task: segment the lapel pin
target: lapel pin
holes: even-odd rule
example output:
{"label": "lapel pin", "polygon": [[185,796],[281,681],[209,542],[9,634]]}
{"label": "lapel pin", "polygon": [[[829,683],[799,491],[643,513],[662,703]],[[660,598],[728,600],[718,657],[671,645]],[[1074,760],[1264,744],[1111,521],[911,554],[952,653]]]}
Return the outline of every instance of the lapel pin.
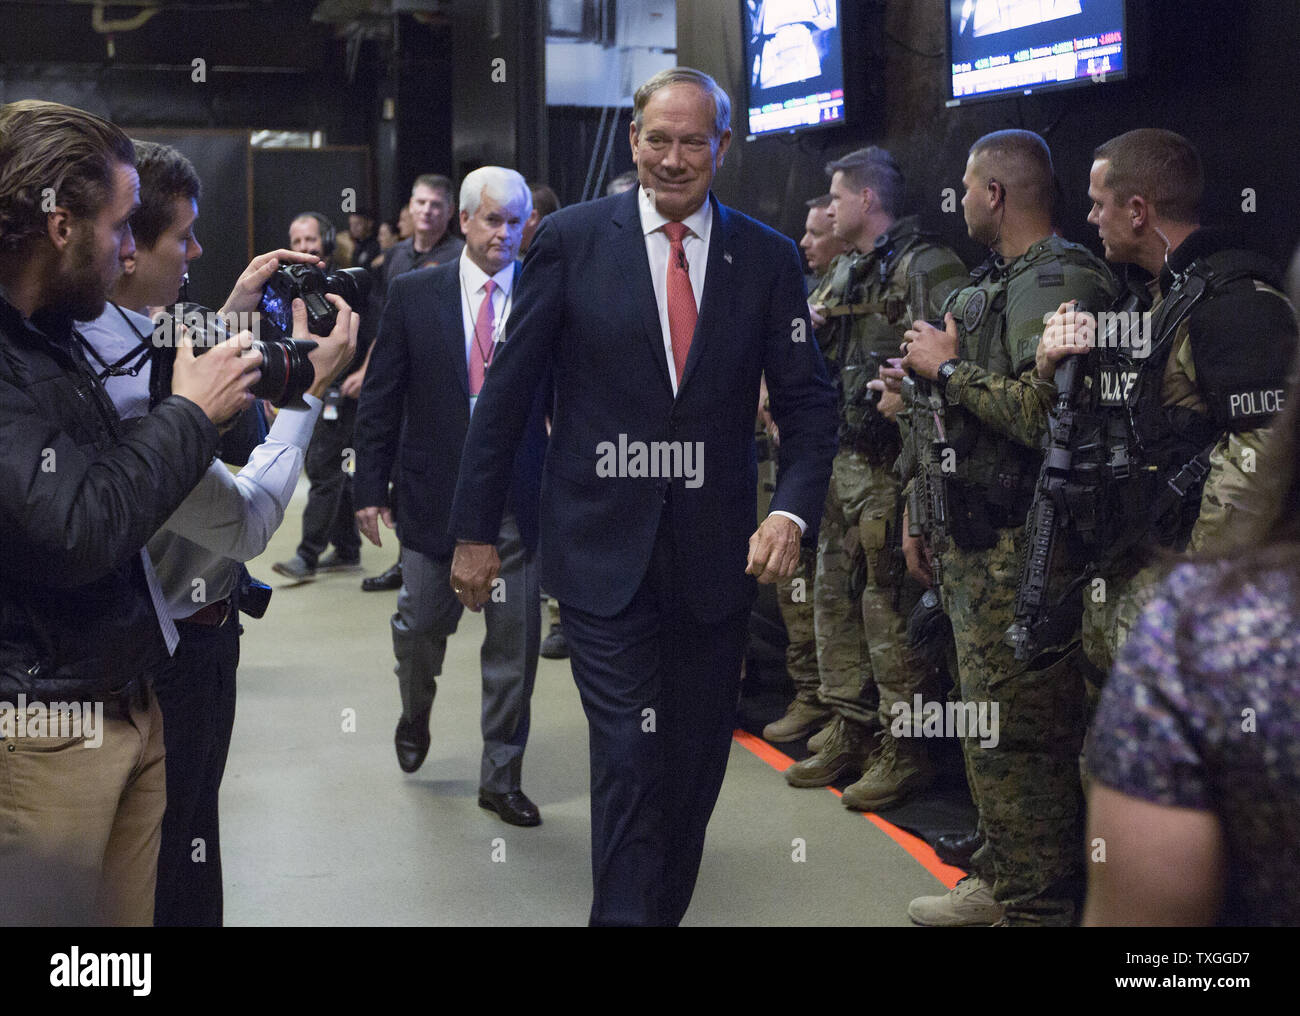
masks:
{"label": "lapel pin", "polygon": [[724,251],[723,257],[725,261],[729,264],[731,264],[733,259],[731,253]]}

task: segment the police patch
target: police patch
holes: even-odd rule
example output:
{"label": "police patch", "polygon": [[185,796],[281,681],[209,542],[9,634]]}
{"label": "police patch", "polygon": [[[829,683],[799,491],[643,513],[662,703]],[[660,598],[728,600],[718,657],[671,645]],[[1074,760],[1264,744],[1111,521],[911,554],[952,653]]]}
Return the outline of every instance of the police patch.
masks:
{"label": "police patch", "polygon": [[975,332],[983,316],[988,300],[987,292],[983,289],[977,289],[968,299],[965,305],[963,315],[963,322],[967,332]]}
{"label": "police patch", "polygon": [[1107,365],[1101,365],[1099,402],[1102,406],[1115,407],[1125,405],[1136,384],[1139,372],[1137,368],[1123,368]]}
{"label": "police patch", "polygon": [[1234,420],[1255,416],[1270,416],[1280,412],[1285,408],[1285,389],[1278,388],[1234,393],[1230,395],[1228,400],[1229,418]]}

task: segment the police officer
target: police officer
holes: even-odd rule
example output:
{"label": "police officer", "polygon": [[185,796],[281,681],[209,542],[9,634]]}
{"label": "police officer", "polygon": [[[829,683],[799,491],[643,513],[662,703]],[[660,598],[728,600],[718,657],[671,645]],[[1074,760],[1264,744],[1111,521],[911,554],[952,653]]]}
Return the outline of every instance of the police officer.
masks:
{"label": "police officer", "polygon": [[1013,618],[1026,514],[1037,476],[1052,387],[1035,375],[1035,354],[1046,317],[1067,298],[1108,307],[1115,285],[1104,264],[1084,248],[1053,236],[1051,214],[1054,189],[1050,151],[1041,137],[1028,131],[1004,130],[984,136],[971,148],[964,176],[963,209],[970,237],[991,247],[993,255],[949,303],[944,332],[920,321],[910,330],[903,365],[931,383],[942,397],[944,440],[924,450],[930,478],[940,484],[947,499],[947,546],[937,547],[939,532],[903,539],[910,570],[927,583],[935,577],[924,540],[937,552],[940,594],[953,627],[957,659],[956,688],[968,716],[982,710],[996,737],[962,736],[967,775],[986,841],[973,858],[974,874],[945,896],[918,898],[908,908],[914,922],[929,925],[992,924],[1004,915],[1008,923],[1071,923],[1081,867],[1082,811],[1078,758],[1084,730],[1082,681],[1076,643],[1058,647],[1050,667],[1035,670],[1016,662],[1003,637]]}
{"label": "police officer", "polygon": [[[793,787],[827,786],[848,772],[861,776],[842,796],[846,807],[867,810],[881,809],[926,786],[933,777],[920,741],[897,744],[888,735],[888,719],[897,700],[911,701],[931,671],[907,653],[904,620],[920,589],[903,587],[903,567],[894,565],[901,516],[900,483],[892,467],[899,450],[899,427],[870,404],[868,382],[876,378],[881,359],[895,354],[909,318],[909,277],[924,277],[932,315],[968,275],[960,258],[922,233],[917,217],[898,218],[906,183],[892,155],[873,145],[827,165],[834,231],[853,251],[835,260],[828,279],[811,297],[823,352],[837,377],[840,394],[840,444],[817,549],[814,609],[820,683],[817,700],[833,711],[834,719],[814,755],[790,767],[784,776]],[[856,561],[858,577],[851,595],[848,589]]]}
{"label": "police officer", "polygon": [[[1097,489],[1097,506],[1117,513],[1098,517],[1088,549],[1098,575],[1083,586],[1083,644],[1089,660],[1104,677],[1152,591],[1156,573],[1147,551],[1156,547],[1224,550],[1251,504],[1246,496],[1258,482],[1257,466],[1272,416],[1279,410],[1296,338],[1296,321],[1275,268],[1257,255],[1238,249],[1227,235],[1199,226],[1199,206],[1204,186],[1200,156],[1186,138],[1167,130],[1137,128],[1096,148],[1087,191],[1093,203],[1087,220],[1097,226],[1108,262],[1137,265],[1148,273],[1149,315],[1136,321],[1096,319],[1062,305],[1045,330],[1037,352],[1038,376],[1049,379],[1064,357],[1101,346],[1087,362],[1103,433],[1114,436],[1128,460],[1128,477],[1151,476],[1151,485],[1125,481],[1112,469],[1099,473],[1109,483],[1110,496]],[[1103,335],[1096,325],[1113,325]]]}
{"label": "police officer", "polygon": [[[762,736],[775,744],[800,740],[828,720],[832,712],[818,701],[819,674],[818,670],[813,603],[816,552],[814,547],[801,547],[800,565],[795,575],[777,584],[778,604],[787,631],[786,668],[795,688],[795,696],[782,716],[764,727]],[[833,234],[833,221],[829,215],[830,195],[825,194],[808,200],[804,234],[799,243],[807,261],[810,291],[816,291],[826,277],[832,261],[848,249],[846,244]],[[768,410],[766,384],[761,387],[758,425],[760,490],[759,497],[760,518],[766,515],[765,493],[775,488],[776,467],[779,456],[779,432]]]}

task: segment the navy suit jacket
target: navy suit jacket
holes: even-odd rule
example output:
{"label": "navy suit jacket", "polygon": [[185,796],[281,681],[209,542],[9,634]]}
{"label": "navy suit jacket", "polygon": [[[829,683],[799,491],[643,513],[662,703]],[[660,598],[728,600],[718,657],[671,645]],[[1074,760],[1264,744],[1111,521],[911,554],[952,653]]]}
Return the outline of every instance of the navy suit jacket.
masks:
{"label": "navy suit jacket", "polygon": [[[469,394],[458,258],[448,263],[402,274],[393,281],[360,397],[354,436],[356,455],[354,502],[358,507],[389,506],[388,482],[395,457],[398,465],[395,514],[401,544],[436,558],[447,558],[455,548],[448,522],[465,436],[470,424]],[[538,539],[538,497],[546,439],[541,392],[528,391],[523,441],[512,452],[506,479],[510,503],[526,547],[535,551]]]}
{"label": "navy suit jacket", "polygon": [[[754,578],[745,574],[749,538],[756,526],[756,460],[754,436],[760,377],[766,371],[771,409],[781,434],[780,474],[770,507],[797,514],[809,525],[804,539],[815,539],[836,448],[836,400],[808,321],[801,262],[793,241],[714,200],[709,255],[698,320],[678,396],[674,399],[635,190],[563,209],[543,219],[524,260],[505,341],[480,397],[466,443],[450,528],[458,539],[493,543],[509,483],[511,461],[525,426],[530,393],[548,370],[553,372],[555,408],[542,485],[540,562],[543,586],[560,602],[608,618],[627,607],[646,573],[662,515],[667,510],[678,557],[677,572],[697,620],[713,623],[750,606],[756,591]],[[702,475],[642,476],[633,451],[639,441],[648,448],[697,447],[703,451]],[[610,475],[611,453],[619,475]]]}

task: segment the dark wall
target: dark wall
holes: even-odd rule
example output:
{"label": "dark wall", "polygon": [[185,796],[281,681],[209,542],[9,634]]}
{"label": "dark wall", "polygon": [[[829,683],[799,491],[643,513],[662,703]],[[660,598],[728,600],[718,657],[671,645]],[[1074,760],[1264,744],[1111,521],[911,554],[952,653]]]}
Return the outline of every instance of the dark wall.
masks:
{"label": "dark wall", "polygon": [[[165,8],[137,29],[112,33],[113,56],[109,58],[108,37],[92,30],[90,6],[79,4],[5,5],[3,30],[0,34],[0,103],[23,98],[44,98],[82,107],[117,122],[144,127],[236,127],[324,131],[332,144],[367,144],[382,53],[375,43],[362,48],[355,76],[350,81],[345,71],[345,42],[335,37],[332,27],[310,21],[315,2],[287,0],[274,3],[229,3],[223,9]],[[202,81],[194,80],[193,60],[204,60]],[[110,8],[112,14],[132,14],[129,8]]]}
{"label": "dark wall", "polygon": [[544,13],[539,0],[456,0],[453,10],[452,40],[455,68],[452,90],[454,177],[458,185],[468,172],[487,163],[516,169],[529,180],[545,179],[547,171],[544,71]]}
{"label": "dark wall", "polygon": [[594,107],[555,106],[548,109],[547,114],[550,175],[546,182],[555,190],[564,206],[580,201],[586,187],[597,197],[603,196],[610,180],[635,167],[629,141],[631,110],[613,110],[606,113],[603,133],[601,129],[602,110]]}
{"label": "dark wall", "polygon": [[[1248,242],[1277,259],[1287,258],[1300,238],[1300,203],[1294,199],[1299,182],[1300,120],[1292,107],[1300,90],[1300,71],[1292,55],[1300,38],[1300,3],[1226,4],[1209,0],[1152,0],[1140,4],[1149,19],[1145,73],[1129,83],[1100,83],[1072,91],[944,108],[944,16],[948,0],[887,0],[884,12],[884,104],[875,127],[860,131],[845,128],[813,136],[735,141],[716,184],[720,198],[797,238],[802,232],[805,199],[825,191],[824,162],[866,144],[877,143],[893,151],[907,173],[909,202],[972,264],[986,253],[965,239],[959,204],[954,212],[943,212],[943,188],[954,188],[959,200],[967,148],[981,134],[1011,126],[1043,133],[1051,146],[1064,197],[1056,213],[1065,236],[1097,248],[1095,230],[1088,223],[1087,177],[1093,149],[1104,140],[1135,127],[1160,126],[1185,134],[1202,152],[1207,180],[1204,221],[1237,228]],[[743,102],[739,4],[731,0],[678,0],[678,60],[717,76],[739,107]],[[1254,190],[1256,212],[1242,211],[1244,189]],[[850,51],[846,64],[863,57]]]}
{"label": "dark wall", "polygon": [[344,189],[356,190],[356,208],[364,208],[370,204],[368,159],[366,148],[341,147],[322,149],[257,149],[252,154],[253,178],[253,234],[255,251],[262,252],[288,246],[288,231],[292,219],[303,212],[313,211],[326,216],[335,225],[336,233],[347,230],[347,214],[342,209]]}

